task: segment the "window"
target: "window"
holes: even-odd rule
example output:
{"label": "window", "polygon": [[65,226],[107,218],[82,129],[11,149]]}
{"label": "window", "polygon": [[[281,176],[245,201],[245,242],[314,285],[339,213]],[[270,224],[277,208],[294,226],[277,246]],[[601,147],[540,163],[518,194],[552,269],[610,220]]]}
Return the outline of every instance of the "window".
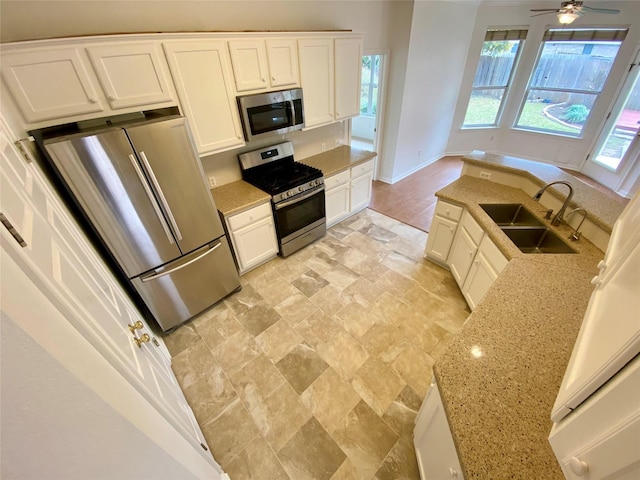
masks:
{"label": "window", "polygon": [[381,55],[366,55],[362,57],[362,72],[360,110],[361,115],[376,116],[377,110],[378,86],[380,70],[380,65]]}
{"label": "window", "polygon": [[515,125],[520,128],[548,133],[580,137],[594,104],[602,90],[627,30],[617,29],[550,29],[545,32],[539,57],[525,94],[525,98]]}
{"label": "window", "polygon": [[497,125],[506,95],[513,73],[521,47],[527,34],[527,30],[487,30],[474,80],[471,95],[462,127],[474,127],[493,126]]}

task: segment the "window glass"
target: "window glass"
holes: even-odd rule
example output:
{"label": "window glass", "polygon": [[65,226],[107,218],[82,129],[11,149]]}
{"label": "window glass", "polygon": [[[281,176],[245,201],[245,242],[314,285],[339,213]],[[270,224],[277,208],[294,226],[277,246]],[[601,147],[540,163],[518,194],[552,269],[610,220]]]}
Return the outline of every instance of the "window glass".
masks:
{"label": "window glass", "polygon": [[525,99],[516,123],[516,127],[537,131],[579,137],[603,88],[626,32],[622,30],[562,30],[547,30],[542,46],[541,52],[528,86]]}
{"label": "window glass", "polygon": [[487,30],[485,39],[476,71],[471,94],[464,121],[462,127],[476,127],[497,125],[507,91],[509,87],[520,49],[526,35],[526,30]]}

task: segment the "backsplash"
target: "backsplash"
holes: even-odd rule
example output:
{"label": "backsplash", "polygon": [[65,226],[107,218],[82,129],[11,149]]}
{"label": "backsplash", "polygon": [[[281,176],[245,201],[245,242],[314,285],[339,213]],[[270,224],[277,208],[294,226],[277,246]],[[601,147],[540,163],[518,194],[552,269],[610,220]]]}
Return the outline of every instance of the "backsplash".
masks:
{"label": "backsplash", "polygon": [[285,141],[293,142],[295,155],[295,159],[299,161],[322,152],[322,145],[325,144],[325,150],[330,150],[336,147],[338,142],[344,145],[347,141],[347,122],[343,121],[309,130],[292,132],[284,135],[275,135],[267,139],[247,143],[243,148],[231,150],[222,153],[201,158],[201,160],[206,177],[214,176],[218,186],[233,182],[241,179],[241,174],[238,162],[237,155],[244,152]]}

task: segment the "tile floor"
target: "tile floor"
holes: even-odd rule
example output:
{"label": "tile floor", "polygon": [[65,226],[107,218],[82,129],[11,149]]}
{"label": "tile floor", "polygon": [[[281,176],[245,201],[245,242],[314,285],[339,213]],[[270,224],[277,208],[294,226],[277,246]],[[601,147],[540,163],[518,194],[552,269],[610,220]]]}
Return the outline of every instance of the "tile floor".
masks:
{"label": "tile floor", "polygon": [[470,313],[449,272],[422,259],[426,233],[368,209],[331,228],[325,238],[285,259],[278,258],[242,276],[243,289],[173,332],[165,341],[173,357],[173,368],[216,459],[233,480],[419,479],[412,441],[413,422],[431,381],[431,367]]}

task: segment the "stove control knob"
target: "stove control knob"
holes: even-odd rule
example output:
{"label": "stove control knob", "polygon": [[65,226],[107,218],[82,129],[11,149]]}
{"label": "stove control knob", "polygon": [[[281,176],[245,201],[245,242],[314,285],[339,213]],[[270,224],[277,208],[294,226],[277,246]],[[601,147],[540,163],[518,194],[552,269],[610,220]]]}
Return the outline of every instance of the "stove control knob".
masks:
{"label": "stove control knob", "polygon": [[304,187],[303,186],[299,186],[297,190],[299,191],[297,192],[302,192],[304,191]]}

